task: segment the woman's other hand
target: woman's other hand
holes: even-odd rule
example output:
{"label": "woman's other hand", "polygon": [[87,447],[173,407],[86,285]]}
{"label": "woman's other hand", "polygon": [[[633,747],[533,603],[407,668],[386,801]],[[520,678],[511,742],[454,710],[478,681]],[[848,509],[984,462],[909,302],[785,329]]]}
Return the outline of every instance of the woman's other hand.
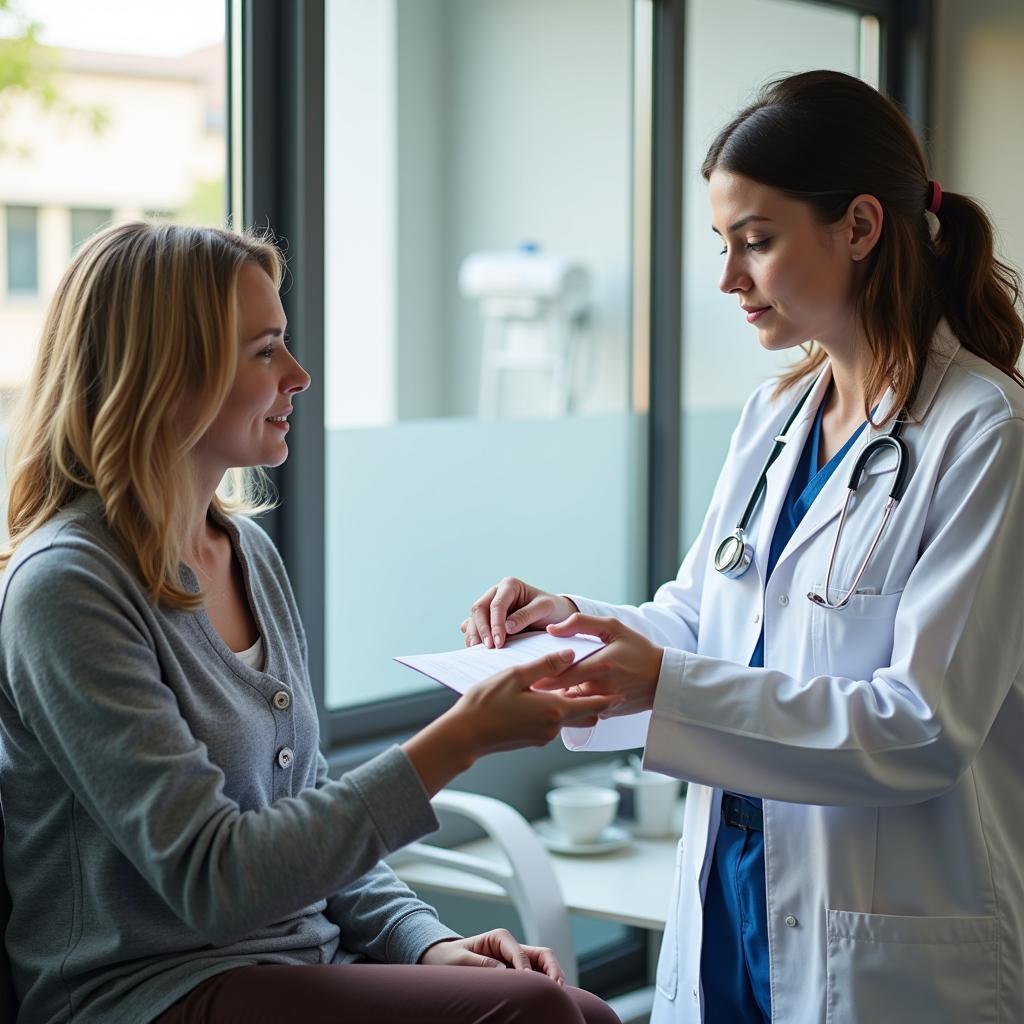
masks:
{"label": "woman's other hand", "polygon": [[406,742],[403,747],[430,795],[436,793],[456,775],[469,768],[477,758],[493,752],[547,744],[566,726],[590,727],[615,703],[615,699],[599,695],[586,697],[556,692],[542,692],[541,688],[558,690],[563,688],[557,680],[572,666],[574,652],[567,650],[552,653],[534,661],[506,669],[473,687],[450,709]]}
{"label": "woman's other hand", "polygon": [[513,577],[506,577],[490,588],[471,606],[469,615],[460,626],[467,647],[482,643],[489,648],[501,648],[507,636],[522,632],[529,628],[540,630],[551,624],[560,622],[578,610],[574,602],[565,596],[550,594]]}
{"label": "woman's other hand", "polygon": [[538,681],[535,688],[546,690],[564,690],[580,699],[604,696],[615,702],[601,717],[626,715],[650,709],[653,705],[664,649],[614,618],[583,615],[577,612],[564,621],[547,627],[547,632],[554,637],[567,637],[582,634],[596,636],[606,645],[557,676]]}
{"label": "woman's other hand", "polygon": [[560,984],[565,984],[564,974],[553,952],[547,948],[521,945],[510,932],[504,929],[496,929],[472,937],[444,940],[429,947],[420,958],[419,963],[429,965],[473,966],[497,968],[510,967],[517,970],[536,971],[544,974]]}

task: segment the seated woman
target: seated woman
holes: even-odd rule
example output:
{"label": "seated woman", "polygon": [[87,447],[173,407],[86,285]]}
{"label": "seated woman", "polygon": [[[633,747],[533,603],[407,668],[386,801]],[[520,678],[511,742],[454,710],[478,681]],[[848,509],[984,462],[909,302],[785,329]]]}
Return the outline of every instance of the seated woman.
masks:
{"label": "seated woman", "polygon": [[550,950],[521,946],[504,930],[461,939],[381,863],[381,857],[437,828],[429,797],[487,752],[546,743],[566,724],[593,724],[608,698],[577,700],[530,689],[535,681],[560,674],[570,663],[555,656],[493,677],[408,741],[334,781],[326,774],[299,613],[279,553],[251,515],[262,508],[242,467],[278,465],[287,457],[287,417],[311,378],[290,353],[278,290],[284,263],[273,244],[227,231],[134,223],[111,228],[83,246],[57,288],[13,439],[8,548],[0,555],[0,775],[5,821],[3,869],[14,901],[6,940],[24,1021],[123,1024],[190,1022],[492,1021],[611,1022],[617,1018],[598,998],[568,987]]}

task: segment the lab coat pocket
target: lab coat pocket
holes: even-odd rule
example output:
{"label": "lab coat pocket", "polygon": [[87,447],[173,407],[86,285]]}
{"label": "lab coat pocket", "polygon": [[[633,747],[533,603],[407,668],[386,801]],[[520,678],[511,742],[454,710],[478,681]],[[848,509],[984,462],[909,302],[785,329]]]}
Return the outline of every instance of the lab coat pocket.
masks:
{"label": "lab coat pocket", "polygon": [[[847,605],[838,609],[813,605],[813,654],[816,674],[844,676],[853,679],[870,679],[875,671],[891,664],[895,619],[902,593],[899,592],[884,594],[859,592],[851,596]],[[829,595],[831,600],[838,601],[844,593],[833,588]],[[817,584],[812,592],[822,595],[825,587]]]}
{"label": "lab coat pocket", "polygon": [[827,1024],[887,1024],[986,1024],[997,1021],[999,923],[995,917],[910,917],[827,910]]}
{"label": "lab coat pocket", "polygon": [[681,860],[682,856],[682,840],[677,846],[675,858],[675,868],[666,924],[659,955],[656,977],[656,986],[661,995],[670,1000],[675,1000],[678,984],[679,909],[682,880]]}

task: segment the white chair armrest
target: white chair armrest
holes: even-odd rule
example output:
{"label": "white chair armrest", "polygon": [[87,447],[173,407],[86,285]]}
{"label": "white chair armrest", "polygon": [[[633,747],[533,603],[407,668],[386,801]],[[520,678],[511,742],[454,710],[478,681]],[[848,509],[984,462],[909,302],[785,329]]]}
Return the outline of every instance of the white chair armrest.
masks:
{"label": "white chair armrest", "polygon": [[576,984],[578,976],[575,953],[565,904],[547,852],[526,820],[512,807],[491,797],[445,789],[431,801],[436,810],[459,815],[479,825],[501,850],[505,861],[494,861],[420,842],[412,844],[390,856],[389,863],[398,868],[413,861],[422,861],[461,871],[493,882],[507,892],[519,915],[527,944],[549,947],[555,952],[570,984]]}

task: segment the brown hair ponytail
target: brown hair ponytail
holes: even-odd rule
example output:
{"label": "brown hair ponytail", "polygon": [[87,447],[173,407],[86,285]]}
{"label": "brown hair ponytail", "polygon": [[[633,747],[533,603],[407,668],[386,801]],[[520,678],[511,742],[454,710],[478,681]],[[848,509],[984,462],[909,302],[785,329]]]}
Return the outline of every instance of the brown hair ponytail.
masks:
{"label": "brown hair ponytail", "polygon": [[1021,279],[1013,269],[995,257],[992,225],[984,210],[972,199],[964,195],[944,193],[938,216],[939,230],[934,240],[936,276],[944,313],[952,329],[964,347],[992,363],[1024,385],[1024,381],[1016,368],[1022,345],[1022,323],[1017,311],[1021,293]]}
{"label": "brown hair ponytail", "polygon": [[[1016,364],[1024,344],[1024,326],[1017,306],[1021,293],[1020,275],[994,256],[992,225],[979,205],[964,195],[942,193],[934,238],[926,212],[933,195],[924,153],[904,115],[893,102],[855,77],[832,71],[812,71],[769,82],[752,105],[740,112],[713,140],[701,169],[706,180],[716,168],[740,174],[810,204],[821,223],[836,223],[857,195],[870,193],[883,205],[884,217],[881,236],[866,263],[856,306],[874,361],[864,389],[869,397],[891,385],[896,393],[891,415],[912,403],[936,325],[944,316],[963,346],[1024,385]],[[812,342],[802,359],[779,379],[781,393],[824,363],[825,353]]]}

